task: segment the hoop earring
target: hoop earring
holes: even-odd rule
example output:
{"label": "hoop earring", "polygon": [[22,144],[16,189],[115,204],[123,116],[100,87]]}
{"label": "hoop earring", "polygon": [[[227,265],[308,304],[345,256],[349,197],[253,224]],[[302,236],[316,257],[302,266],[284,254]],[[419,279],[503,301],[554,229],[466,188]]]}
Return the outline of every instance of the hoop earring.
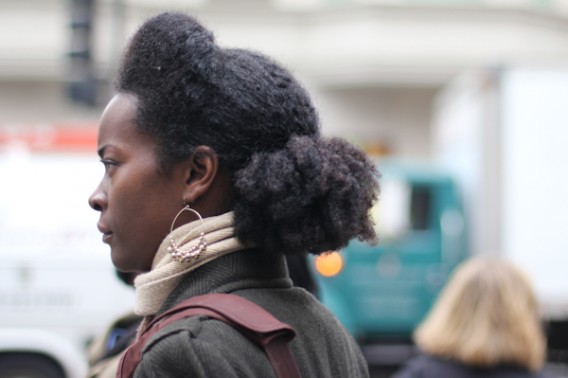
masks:
{"label": "hoop earring", "polygon": [[178,213],[174,219],[171,226],[170,230],[169,239],[169,244],[168,251],[174,260],[181,263],[186,262],[193,258],[197,258],[201,252],[205,251],[207,246],[207,242],[204,237],[204,232],[202,231],[200,235],[198,244],[190,248],[186,249],[181,249],[178,244],[174,240],[172,234],[173,229],[176,221],[183,211],[188,211],[192,212],[197,215],[201,223],[201,226],[203,226],[203,220],[199,212],[194,209],[190,208],[190,206],[186,204]]}

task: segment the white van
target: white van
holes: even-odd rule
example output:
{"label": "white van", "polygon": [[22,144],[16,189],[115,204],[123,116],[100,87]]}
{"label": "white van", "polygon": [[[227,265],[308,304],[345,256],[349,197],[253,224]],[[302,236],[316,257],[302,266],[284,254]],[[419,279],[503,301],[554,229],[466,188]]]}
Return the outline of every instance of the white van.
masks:
{"label": "white van", "polygon": [[102,177],[104,170],[96,155],[96,127],[73,127],[0,128],[0,377],[84,378],[87,370],[86,350],[89,342],[115,318],[131,310],[134,300],[133,290],[118,280],[111,262],[108,246],[103,244],[96,226],[98,214],[89,207],[88,198]]}

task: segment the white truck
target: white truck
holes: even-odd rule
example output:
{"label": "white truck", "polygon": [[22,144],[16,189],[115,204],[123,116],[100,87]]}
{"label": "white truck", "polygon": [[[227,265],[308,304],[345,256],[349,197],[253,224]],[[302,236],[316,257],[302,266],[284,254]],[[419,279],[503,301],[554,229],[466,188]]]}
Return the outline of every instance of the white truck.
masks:
{"label": "white truck", "polygon": [[96,186],[104,171],[96,155],[96,128],[40,127],[31,129],[21,128],[0,128],[0,361],[0,378],[30,377],[37,378],[84,378],[87,370],[87,344],[95,337],[115,318],[129,311],[133,305],[133,290],[118,280],[111,262],[108,247],[101,242],[101,236],[96,227],[98,214],[89,207],[87,199]]}
{"label": "white truck", "polygon": [[[500,254],[521,266],[529,275],[534,283],[541,309],[543,320],[548,324],[551,350],[568,350],[568,273],[568,176],[564,168],[568,161],[568,66],[538,65],[526,65],[472,70],[458,77],[439,94],[434,108],[433,141],[438,163],[452,172],[460,185],[464,200],[472,252],[482,254]],[[568,355],[564,351],[562,358],[566,361]]]}

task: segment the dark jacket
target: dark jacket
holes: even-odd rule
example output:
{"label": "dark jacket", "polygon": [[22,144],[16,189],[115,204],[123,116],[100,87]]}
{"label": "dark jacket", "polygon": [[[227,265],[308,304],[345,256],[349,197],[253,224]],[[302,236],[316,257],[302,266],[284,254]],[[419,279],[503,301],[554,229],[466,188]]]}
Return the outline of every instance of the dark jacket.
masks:
{"label": "dark jacket", "polygon": [[[280,320],[292,326],[298,333],[290,344],[302,377],[369,377],[368,367],[357,344],[332,314],[312,295],[302,288],[292,287],[284,258],[269,257],[257,250],[247,250],[226,255],[200,267],[188,274],[170,296],[160,313],[189,297],[214,292],[236,294],[257,303]],[[149,340],[143,352],[142,359],[135,372],[135,378],[150,377],[261,377],[275,377],[271,363],[264,352],[239,332],[223,322],[199,316],[180,320],[160,331]]]}
{"label": "dark jacket", "polygon": [[408,361],[404,367],[391,378],[554,378],[542,372],[531,372],[523,368],[508,366],[500,366],[492,368],[477,368],[469,366],[453,361],[420,354]]}

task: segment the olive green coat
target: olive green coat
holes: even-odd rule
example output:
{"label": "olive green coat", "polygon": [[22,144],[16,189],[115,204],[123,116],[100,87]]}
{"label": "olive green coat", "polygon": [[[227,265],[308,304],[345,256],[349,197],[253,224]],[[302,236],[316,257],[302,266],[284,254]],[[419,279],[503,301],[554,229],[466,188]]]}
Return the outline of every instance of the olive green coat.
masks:
{"label": "olive green coat", "polygon": [[[369,377],[368,367],[358,346],[334,316],[312,295],[303,289],[293,287],[289,278],[284,258],[274,258],[256,250],[247,250],[224,256],[205,265],[188,274],[166,302],[161,313],[189,297],[215,292],[236,294],[257,303],[280,320],[292,326],[297,334],[290,344],[302,377],[341,377]],[[143,352],[142,359],[135,372],[135,378],[156,377],[225,377],[275,377],[272,366],[265,352],[236,330],[223,322],[198,316],[178,321],[160,331],[149,340]]]}

